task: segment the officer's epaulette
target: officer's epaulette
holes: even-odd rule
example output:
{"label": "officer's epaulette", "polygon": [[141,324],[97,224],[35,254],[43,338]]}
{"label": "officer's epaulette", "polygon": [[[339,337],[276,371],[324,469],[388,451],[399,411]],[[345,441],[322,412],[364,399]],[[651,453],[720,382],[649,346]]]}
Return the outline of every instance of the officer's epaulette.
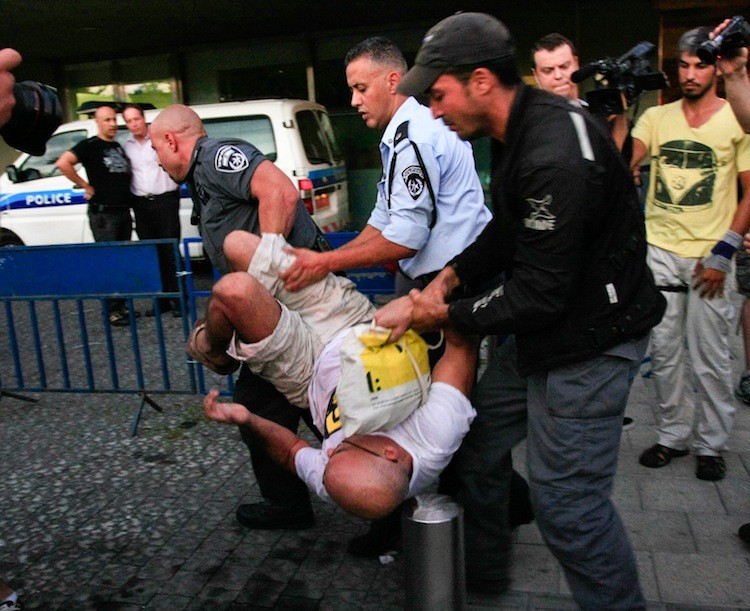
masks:
{"label": "officer's epaulette", "polygon": [[408,139],[408,129],[409,121],[405,121],[399,125],[396,129],[394,137],[394,147],[400,143],[403,139]]}

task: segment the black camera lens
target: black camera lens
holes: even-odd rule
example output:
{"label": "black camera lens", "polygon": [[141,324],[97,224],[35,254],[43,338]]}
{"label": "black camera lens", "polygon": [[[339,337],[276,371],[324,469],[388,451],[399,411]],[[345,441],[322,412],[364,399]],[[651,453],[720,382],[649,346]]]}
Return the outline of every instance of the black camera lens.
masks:
{"label": "black camera lens", "polygon": [[715,40],[707,40],[701,44],[697,51],[697,56],[703,63],[713,65],[716,61],[721,49],[721,45]]}
{"label": "black camera lens", "polygon": [[729,56],[741,47],[750,45],[750,25],[742,16],[738,15],[732,18],[725,29],[712,40],[708,40],[702,43],[697,51],[697,55],[702,62],[708,64],[715,64],[716,60],[719,55]]}
{"label": "black camera lens", "polygon": [[62,108],[55,89],[47,85],[33,81],[24,81],[14,86],[14,95],[16,102],[10,119],[6,125],[0,130],[0,134],[8,145],[32,155],[40,156],[44,154],[46,147],[46,142],[62,121]]}

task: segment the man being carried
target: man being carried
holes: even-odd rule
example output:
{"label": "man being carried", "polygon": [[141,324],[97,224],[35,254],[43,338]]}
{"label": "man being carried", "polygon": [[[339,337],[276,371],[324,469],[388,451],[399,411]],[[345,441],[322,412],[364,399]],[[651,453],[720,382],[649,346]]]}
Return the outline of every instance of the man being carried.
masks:
{"label": "man being carried", "polygon": [[[218,403],[216,390],[209,393],[205,401],[206,415],[214,420],[242,425],[261,443],[273,459],[296,474],[323,499],[333,501],[351,513],[370,519],[381,518],[394,510],[403,499],[417,494],[434,482],[460,444],[475,414],[467,398],[473,382],[476,362],[476,342],[446,330],[446,352],[434,369],[427,402],[390,430],[345,438],[337,412],[344,413],[347,405],[338,405],[334,395],[340,379],[340,346],[352,325],[371,321],[373,309],[367,298],[357,292],[352,282],[331,274],[296,293],[287,291],[277,276],[295,260],[282,236],[265,233],[262,238],[245,233],[251,255],[248,271],[226,274],[214,286],[205,321],[199,321],[188,341],[188,352],[215,371],[232,370],[241,360],[256,374],[272,382],[293,405],[310,409],[314,423],[323,436],[322,449],[314,449],[290,430],[254,414],[237,403]],[[230,249],[226,257],[236,266]]]}

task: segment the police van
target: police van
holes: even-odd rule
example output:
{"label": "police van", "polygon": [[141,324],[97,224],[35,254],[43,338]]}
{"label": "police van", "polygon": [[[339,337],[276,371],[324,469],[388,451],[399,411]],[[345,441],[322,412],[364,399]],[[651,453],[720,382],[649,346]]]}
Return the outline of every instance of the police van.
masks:
{"label": "police van", "polygon": [[[258,100],[191,106],[202,119],[209,136],[217,138],[238,138],[251,142],[292,180],[317,224],[325,232],[341,231],[348,227],[350,217],[346,168],[325,107],[308,101],[285,99]],[[60,155],[82,140],[97,134],[97,128],[93,118],[62,124],[48,141],[45,154],[39,158],[23,154],[0,176],[0,245],[40,245],[94,242],[89,226],[84,192],[60,173],[55,164]],[[180,214],[183,237],[199,236],[197,228],[190,223],[192,203],[183,184]],[[130,135],[118,113],[119,132],[117,138],[122,144]],[[158,114],[158,110],[146,110],[145,115],[148,123]],[[80,164],[75,168],[85,178],[85,171]],[[200,250],[191,251],[191,256],[199,256]]]}

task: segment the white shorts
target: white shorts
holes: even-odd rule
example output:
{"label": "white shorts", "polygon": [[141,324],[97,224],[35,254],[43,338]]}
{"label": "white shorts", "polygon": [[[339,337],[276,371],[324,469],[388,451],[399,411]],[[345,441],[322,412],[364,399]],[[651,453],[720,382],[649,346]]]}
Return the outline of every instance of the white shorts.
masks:
{"label": "white shorts", "polygon": [[367,297],[357,291],[354,283],[347,279],[329,273],[324,279],[296,292],[287,291],[278,276],[293,263],[294,257],[285,251],[289,246],[282,235],[264,233],[247,272],[258,280],[278,301],[282,310],[279,322],[271,335],[257,343],[244,343],[235,333],[227,351],[230,356],[245,363],[256,374],[271,382],[292,404],[302,408],[309,408],[307,392],[316,360],[325,345],[341,331],[357,324],[371,321],[375,309]]}

